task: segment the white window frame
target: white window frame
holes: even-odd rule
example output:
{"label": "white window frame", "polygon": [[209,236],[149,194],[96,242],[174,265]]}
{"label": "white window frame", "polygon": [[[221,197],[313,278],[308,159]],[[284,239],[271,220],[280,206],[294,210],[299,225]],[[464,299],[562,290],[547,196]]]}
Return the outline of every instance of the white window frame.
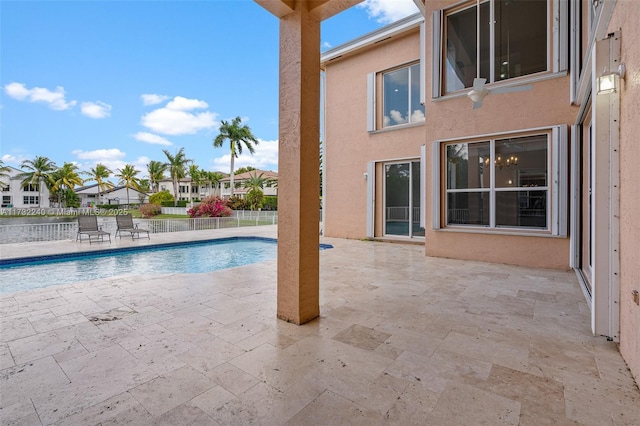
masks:
{"label": "white window frame", "polygon": [[[380,115],[384,117],[384,81],[384,75],[393,72],[399,71],[405,69],[409,69],[409,85],[408,96],[409,108],[411,105],[411,80],[418,79],[420,88],[419,93],[419,102],[424,109],[424,63],[423,54],[419,59],[408,62],[395,67],[367,74],[367,132],[383,131],[400,128],[408,126],[423,125],[426,120],[410,122],[412,113],[411,108],[409,110],[408,122],[399,124],[384,126],[384,123],[377,123],[378,110],[377,99],[377,87],[379,83],[382,90],[381,111]],[[412,76],[411,67],[418,65],[419,69],[418,75]],[[378,83],[378,76],[380,76],[380,82]]]}
{"label": "white window frame", "polygon": [[[566,125],[544,127],[519,130],[461,138],[438,140],[433,143],[432,186],[433,199],[432,216],[432,229],[439,230],[507,234],[566,237],[568,225],[568,133]],[[482,140],[490,140],[493,154],[495,140],[526,135],[532,135],[538,133],[549,133],[547,157],[548,181],[547,229],[495,226],[495,197],[496,189],[491,184],[490,195],[490,226],[462,225],[446,225],[446,212],[442,215],[442,207],[446,207],[446,179],[442,174],[445,151],[444,146],[453,143],[469,143]]]}
{"label": "white window frame", "polygon": [[[487,82],[487,85],[496,85],[492,87],[505,87],[543,80],[554,77],[566,75],[568,70],[569,54],[569,9],[567,0],[550,0],[551,4],[549,12],[552,18],[547,20],[547,32],[551,40],[547,53],[547,70],[537,73],[494,82]],[[453,92],[445,93],[442,86],[443,80],[442,72],[443,62],[443,36],[445,15],[449,8],[434,11],[432,17],[432,99],[455,97],[465,95],[469,88]],[[494,46],[494,35],[493,30],[490,35],[490,45]],[[471,6],[478,1],[468,1],[466,5]],[[460,4],[453,6],[458,9]],[[493,2],[499,0],[484,0]]]}

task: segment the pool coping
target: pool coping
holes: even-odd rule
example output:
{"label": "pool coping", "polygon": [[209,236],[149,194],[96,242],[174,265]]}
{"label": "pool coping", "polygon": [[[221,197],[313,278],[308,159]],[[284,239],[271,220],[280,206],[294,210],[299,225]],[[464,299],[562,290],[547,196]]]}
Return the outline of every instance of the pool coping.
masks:
{"label": "pool coping", "polygon": [[[116,248],[108,248],[97,250],[60,253],[44,255],[20,257],[4,259],[0,259],[0,268],[19,265],[23,265],[36,262],[67,260],[80,259],[86,257],[108,256],[109,255],[135,251],[153,251],[172,247],[202,245],[209,244],[214,242],[237,241],[262,241],[277,244],[277,239],[273,238],[256,236],[232,236],[230,237],[225,237],[197,240],[160,243],[151,245],[122,247]],[[333,245],[329,244],[319,243],[319,250],[333,249]]]}

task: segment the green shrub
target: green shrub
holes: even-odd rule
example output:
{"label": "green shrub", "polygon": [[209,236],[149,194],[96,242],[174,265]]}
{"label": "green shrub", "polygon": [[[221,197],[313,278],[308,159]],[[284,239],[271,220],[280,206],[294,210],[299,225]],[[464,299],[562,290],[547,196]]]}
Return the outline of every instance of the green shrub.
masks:
{"label": "green shrub", "polygon": [[164,190],[153,194],[149,197],[149,202],[152,204],[165,205],[162,203],[167,202],[171,202],[171,206],[173,206],[174,197],[168,190]]}
{"label": "green shrub", "polygon": [[99,209],[110,210],[116,210],[121,208],[120,204],[104,204],[100,205],[98,205],[95,207]]}
{"label": "green shrub", "polygon": [[148,218],[161,214],[162,210],[162,207],[158,204],[148,203],[150,204],[144,204],[139,207],[139,210],[142,215],[146,218]]}
{"label": "green shrub", "polygon": [[275,211],[278,209],[278,197],[276,196],[264,196],[262,210]]}
{"label": "green shrub", "polygon": [[257,210],[261,208],[263,204],[264,194],[262,190],[258,189],[252,189],[246,194],[245,199],[251,210]]}

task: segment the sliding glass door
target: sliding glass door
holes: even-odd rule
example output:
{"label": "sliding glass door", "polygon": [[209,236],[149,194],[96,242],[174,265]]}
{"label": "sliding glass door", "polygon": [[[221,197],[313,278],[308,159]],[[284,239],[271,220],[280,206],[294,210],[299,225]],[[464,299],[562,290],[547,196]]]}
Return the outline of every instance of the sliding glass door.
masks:
{"label": "sliding glass door", "polygon": [[410,161],[412,162],[385,163],[384,198],[384,229],[385,235],[416,237],[425,237],[424,229],[420,227],[420,161]]}

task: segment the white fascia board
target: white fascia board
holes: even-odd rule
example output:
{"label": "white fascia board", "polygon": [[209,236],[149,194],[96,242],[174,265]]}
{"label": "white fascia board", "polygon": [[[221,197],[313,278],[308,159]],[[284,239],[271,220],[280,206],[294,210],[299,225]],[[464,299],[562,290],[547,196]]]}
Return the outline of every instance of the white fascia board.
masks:
{"label": "white fascia board", "polygon": [[390,25],[384,27],[329,50],[321,54],[321,67],[324,67],[327,62],[369,46],[414,28],[418,28],[423,21],[424,23],[424,18],[421,13],[416,13],[400,20]]}

